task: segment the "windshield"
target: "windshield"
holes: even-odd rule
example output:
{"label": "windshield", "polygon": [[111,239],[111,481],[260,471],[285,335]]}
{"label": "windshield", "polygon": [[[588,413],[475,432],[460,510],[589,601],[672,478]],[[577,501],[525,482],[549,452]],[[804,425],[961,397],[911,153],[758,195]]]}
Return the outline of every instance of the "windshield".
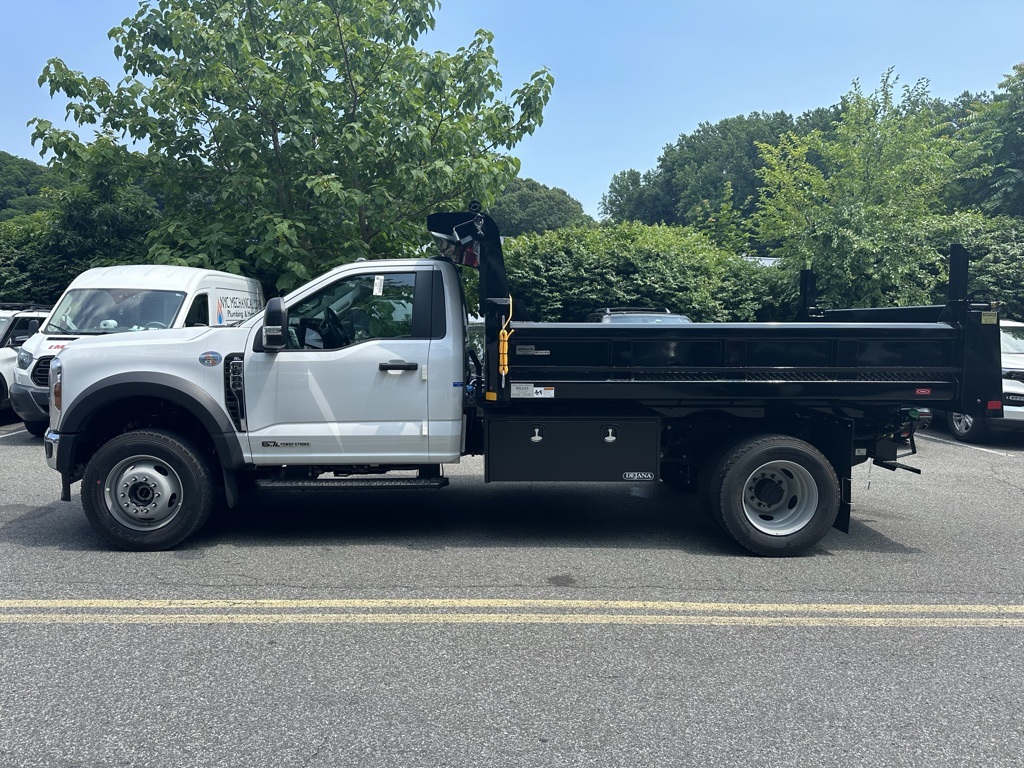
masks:
{"label": "windshield", "polygon": [[166,328],[171,326],[185,298],[185,292],[173,291],[122,289],[81,289],[68,292],[55,309],[43,330],[52,333],[100,334],[105,333]]}
{"label": "windshield", "polygon": [[7,328],[10,325],[11,319],[10,317],[2,317],[0,320],[0,339],[2,339]]}

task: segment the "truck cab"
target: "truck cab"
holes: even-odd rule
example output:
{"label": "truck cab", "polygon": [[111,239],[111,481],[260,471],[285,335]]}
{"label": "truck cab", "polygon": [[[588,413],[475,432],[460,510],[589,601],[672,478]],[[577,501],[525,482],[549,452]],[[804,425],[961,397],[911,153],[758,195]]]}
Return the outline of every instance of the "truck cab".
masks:
{"label": "truck cab", "polygon": [[459,277],[451,263],[438,260],[394,260],[379,262],[358,262],[334,271],[275,304],[283,314],[277,343],[264,339],[264,326],[253,323],[245,348],[259,351],[244,356],[242,380],[235,385],[240,409],[245,412],[246,453],[254,465],[309,464],[424,464],[457,461],[460,455],[464,382],[466,312],[460,301]]}

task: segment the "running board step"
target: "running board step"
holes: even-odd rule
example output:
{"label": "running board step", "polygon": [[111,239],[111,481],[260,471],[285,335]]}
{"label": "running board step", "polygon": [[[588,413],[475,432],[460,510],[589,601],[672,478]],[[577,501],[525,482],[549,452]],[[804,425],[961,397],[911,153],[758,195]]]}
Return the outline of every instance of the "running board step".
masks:
{"label": "running board step", "polygon": [[447,486],[449,482],[448,477],[419,478],[412,477],[408,478],[383,478],[377,479],[355,478],[342,478],[295,480],[278,480],[260,479],[256,480],[256,486],[262,489],[279,490],[356,490],[405,488],[406,489],[435,489]]}

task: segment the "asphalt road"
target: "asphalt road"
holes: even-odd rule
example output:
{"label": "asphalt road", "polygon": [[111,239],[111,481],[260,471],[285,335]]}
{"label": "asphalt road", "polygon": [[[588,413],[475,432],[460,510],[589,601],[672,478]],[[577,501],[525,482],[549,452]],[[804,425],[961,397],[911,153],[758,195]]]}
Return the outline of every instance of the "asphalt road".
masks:
{"label": "asphalt road", "polygon": [[1024,527],[1021,498],[1024,440],[1012,439],[982,449],[959,445],[941,431],[919,440],[921,476],[858,467],[854,485],[854,521],[849,536],[833,531],[809,556],[775,560],[748,556],[720,535],[693,498],[660,486],[484,485],[478,461],[452,468],[446,490],[262,495],[217,520],[175,552],[110,552],[88,526],[78,501],[60,503],[58,476],[45,466],[40,441],[0,420],[0,766],[93,767],[105,766],[274,766],[278,768],[357,766],[1020,766],[1024,752]]}

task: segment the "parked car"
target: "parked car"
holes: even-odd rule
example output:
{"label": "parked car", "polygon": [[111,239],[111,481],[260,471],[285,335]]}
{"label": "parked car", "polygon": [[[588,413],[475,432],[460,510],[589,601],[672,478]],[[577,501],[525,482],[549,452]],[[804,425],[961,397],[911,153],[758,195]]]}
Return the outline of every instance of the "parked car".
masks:
{"label": "parked car", "polygon": [[33,304],[0,302],[0,412],[10,408],[10,387],[14,377],[14,372],[19,349],[30,334],[30,325],[34,319],[38,326],[47,316],[51,308]]}
{"label": "parked car", "polygon": [[993,432],[1024,431],[1024,323],[1002,319],[1000,323],[1000,331],[1003,389],[1003,419],[978,419],[965,414],[951,412],[945,413],[949,431],[955,439],[970,443],[983,442],[991,438]]}
{"label": "parked car", "polygon": [[588,315],[587,322],[593,322],[625,324],[655,324],[659,323],[668,324],[687,323],[692,322],[687,316],[673,313],[664,308],[641,308],[617,307],[597,310]]}

